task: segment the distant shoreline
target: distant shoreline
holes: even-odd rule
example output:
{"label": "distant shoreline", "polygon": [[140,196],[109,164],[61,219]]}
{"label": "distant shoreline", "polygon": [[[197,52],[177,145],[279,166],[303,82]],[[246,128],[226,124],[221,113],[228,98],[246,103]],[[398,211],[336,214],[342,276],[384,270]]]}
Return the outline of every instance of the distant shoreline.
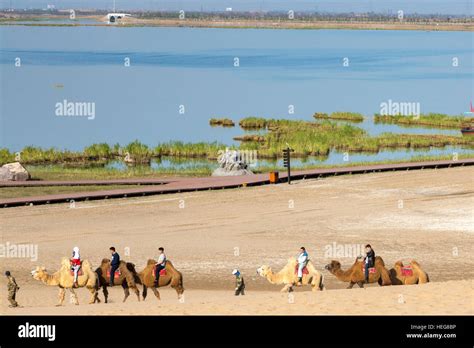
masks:
{"label": "distant shoreline", "polygon": [[[0,26],[12,25],[31,26],[71,27],[80,26],[105,26],[128,27],[173,27],[206,28],[249,29],[288,29],[311,30],[325,29],[344,30],[386,30],[441,31],[474,31],[474,23],[466,22],[407,22],[385,21],[350,21],[328,20],[311,20],[283,19],[281,20],[273,18],[267,19],[248,19],[238,18],[234,19],[228,18],[207,19],[191,18],[182,19],[174,18],[153,18],[149,19],[137,18],[127,18],[122,20],[116,24],[107,24],[104,16],[95,15],[81,16],[77,16],[77,22],[71,21],[71,23],[48,23],[42,22],[48,20],[68,20],[67,16],[50,15],[52,16],[23,16],[16,18],[9,19],[5,18],[0,18]],[[98,23],[80,23],[81,18],[83,20],[96,20]],[[30,23],[22,23],[25,21],[30,21]]]}

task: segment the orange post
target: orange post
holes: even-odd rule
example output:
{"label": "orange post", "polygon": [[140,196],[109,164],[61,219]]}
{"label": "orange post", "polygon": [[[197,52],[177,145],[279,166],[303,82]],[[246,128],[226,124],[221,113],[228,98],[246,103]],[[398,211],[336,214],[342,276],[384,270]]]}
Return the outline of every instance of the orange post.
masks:
{"label": "orange post", "polygon": [[277,172],[271,172],[269,173],[270,177],[270,183],[275,184],[279,182],[279,173]]}

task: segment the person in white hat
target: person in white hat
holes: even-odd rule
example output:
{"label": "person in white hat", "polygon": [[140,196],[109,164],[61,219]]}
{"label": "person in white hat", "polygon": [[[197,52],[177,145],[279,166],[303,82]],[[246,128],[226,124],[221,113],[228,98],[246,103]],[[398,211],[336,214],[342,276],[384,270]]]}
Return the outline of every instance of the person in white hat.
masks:
{"label": "person in white hat", "polygon": [[235,275],[236,279],[235,296],[241,295],[245,295],[245,285],[243,277],[238,269],[234,269],[232,272],[233,275]]}
{"label": "person in white hat", "polygon": [[77,246],[73,248],[73,252],[72,257],[70,260],[71,266],[72,271],[73,269],[74,278],[74,282],[73,287],[76,288],[78,287],[78,277],[79,271],[81,267],[81,263],[79,247],[77,247]]}

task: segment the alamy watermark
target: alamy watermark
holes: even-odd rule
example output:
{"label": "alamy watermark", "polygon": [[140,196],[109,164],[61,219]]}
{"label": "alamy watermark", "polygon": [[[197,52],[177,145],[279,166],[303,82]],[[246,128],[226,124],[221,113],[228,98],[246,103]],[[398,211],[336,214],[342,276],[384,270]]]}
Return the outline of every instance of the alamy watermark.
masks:
{"label": "alamy watermark", "polygon": [[87,117],[87,119],[91,120],[95,119],[95,112],[96,108],[95,106],[95,102],[72,102],[65,99],[61,102],[57,102],[55,105],[55,115],[61,117]]}
{"label": "alamy watermark", "polygon": [[396,102],[389,99],[389,100],[380,104],[380,115],[389,116],[394,116],[398,115],[407,116],[411,116],[420,117],[420,102]]}
{"label": "alamy watermark", "polygon": [[365,254],[365,248],[363,244],[339,244],[335,242],[331,244],[327,244],[324,248],[324,258],[357,258]]}
{"label": "alamy watermark", "polygon": [[7,242],[5,243],[0,243],[0,258],[30,258],[31,261],[38,261],[38,244],[16,244]]}

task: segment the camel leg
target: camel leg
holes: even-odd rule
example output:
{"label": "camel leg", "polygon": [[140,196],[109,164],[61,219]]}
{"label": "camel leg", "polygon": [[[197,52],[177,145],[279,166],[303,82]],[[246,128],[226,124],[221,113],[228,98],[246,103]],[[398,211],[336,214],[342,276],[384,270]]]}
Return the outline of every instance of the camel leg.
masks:
{"label": "camel leg", "polygon": [[130,294],[129,288],[127,287],[123,287],[124,293],[124,297],[123,301],[124,303],[129,296]]}
{"label": "camel leg", "polygon": [[153,292],[157,298],[159,301],[160,299],[160,295],[158,290],[156,289],[158,288],[152,287],[151,288]]}
{"label": "camel leg", "polygon": [[70,293],[71,292],[73,299],[73,301],[75,305],[79,305],[79,301],[78,300],[77,295],[74,290],[73,288],[69,288]]}
{"label": "camel leg", "polygon": [[97,298],[98,298],[98,294],[96,289],[95,286],[93,287],[88,287],[88,291],[89,290],[91,295],[90,299],[89,304],[93,304],[95,303]]}
{"label": "camel leg", "polygon": [[143,287],[142,293],[143,301],[146,299],[147,295],[147,288],[148,287],[144,286]]}
{"label": "camel leg", "polygon": [[64,288],[59,288],[58,299],[59,300],[57,304],[55,305],[58,306],[62,306],[64,302],[65,296],[65,292],[66,292]]}
{"label": "camel leg", "polygon": [[104,297],[104,303],[108,303],[108,294],[107,285],[104,284],[102,288]]}
{"label": "camel leg", "polygon": [[351,281],[347,289],[352,289],[355,283]]}
{"label": "camel leg", "polygon": [[140,301],[140,293],[138,288],[136,287],[134,287],[133,290],[137,297],[138,301],[139,303]]}
{"label": "camel leg", "polygon": [[322,279],[322,275],[318,277],[313,277],[311,285],[312,287],[312,291],[314,292],[318,291],[322,291],[323,290]]}
{"label": "camel leg", "polygon": [[361,282],[357,282],[357,283],[360,288],[364,288],[364,282],[360,281]]}
{"label": "camel leg", "polygon": [[285,284],[285,285],[281,290],[281,292],[291,292],[293,291],[292,286],[292,284]]}

